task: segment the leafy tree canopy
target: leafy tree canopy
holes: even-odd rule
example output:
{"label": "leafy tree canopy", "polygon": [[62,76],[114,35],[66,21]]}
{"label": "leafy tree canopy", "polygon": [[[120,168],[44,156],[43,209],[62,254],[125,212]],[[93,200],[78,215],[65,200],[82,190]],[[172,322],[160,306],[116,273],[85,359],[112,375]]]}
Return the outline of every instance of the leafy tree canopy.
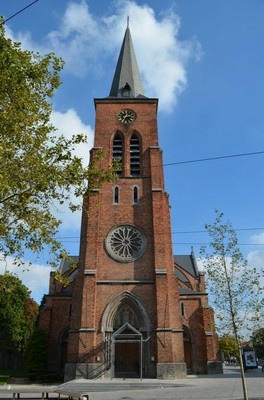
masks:
{"label": "leafy tree canopy", "polygon": [[30,293],[26,286],[23,285],[19,278],[10,273],[5,273],[4,275],[0,275],[0,347],[14,349],[20,351],[24,350],[28,340],[33,332],[38,314],[38,305],[34,300],[30,298]]}
{"label": "leafy tree canopy", "polygon": [[225,357],[229,357],[234,356],[238,354],[238,347],[237,347],[235,339],[230,335],[223,335],[223,336],[219,338],[219,346],[221,351],[224,355]]}
{"label": "leafy tree canopy", "polygon": [[255,331],[253,337],[254,343],[260,343],[264,345],[264,328],[260,328],[256,330]]}
{"label": "leafy tree canopy", "polygon": [[0,163],[0,253],[13,256],[18,260],[23,258],[25,248],[37,252],[48,246],[51,253],[59,254],[61,246],[55,237],[61,221],[54,217],[51,211],[54,206],[54,200],[58,204],[68,203],[71,210],[74,211],[81,206],[71,203],[70,197],[73,193],[77,196],[83,196],[87,190],[87,184],[89,180],[89,189],[97,188],[104,182],[113,179],[113,169],[101,170],[97,165],[97,159],[103,155],[98,154],[88,168],[83,167],[81,158],[73,155],[73,151],[78,144],[85,142],[86,138],[81,134],[77,134],[70,139],[55,135],[55,128],[50,121],[54,91],[59,88],[61,82],[59,75],[63,67],[63,61],[52,53],[42,56],[37,53],[22,50],[20,44],[12,41],[4,36],[4,29],[0,27],[0,150],[1,154]]}
{"label": "leafy tree canopy", "polygon": [[33,332],[27,344],[25,355],[27,362],[27,368],[30,373],[41,373],[45,372],[46,366],[46,362],[48,351],[48,347],[47,336],[44,330],[36,328]]}
{"label": "leafy tree canopy", "polygon": [[264,328],[262,327],[263,328],[256,329],[252,337],[252,345],[253,345],[255,350],[258,357],[264,359]]}

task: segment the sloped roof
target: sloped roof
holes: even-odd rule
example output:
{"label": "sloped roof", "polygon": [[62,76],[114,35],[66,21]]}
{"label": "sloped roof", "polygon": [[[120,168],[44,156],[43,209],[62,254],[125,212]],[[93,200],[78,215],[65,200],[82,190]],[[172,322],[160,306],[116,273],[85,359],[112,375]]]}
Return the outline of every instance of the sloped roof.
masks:
{"label": "sloped roof", "polygon": [[66,258],[64,258],[62,259],[60,267],[62,275],[63,274],[65,274],[70,268],[72,264],[77,264],[79,260],[79,256],[70,256]]}
{"label": "sloped roof", "polygon": [[174,262],[184,269],[185,271],[194,277],[198,277],[199,273],[197,267],[195,258],[193,253],[190,255],[174,255]]}
{"label": "sloped roof", "polygon": [[176,268],[174,269],[176,277],[181,281],[186,284],[190,283],[189,282],[187,278],[179,269]]}
{"label": "sloped roof", "polygon": [[[129,27],[127,27],[123,41],[118,60],[113,80],[112,85],[109,96],[112,97],[124,97],[133,98],[140,97],[144,96],[143,86],[142,85],[138,67],[131,36],[130,32]],[[124,96],[123,88],[129,87],[129,96]]]}

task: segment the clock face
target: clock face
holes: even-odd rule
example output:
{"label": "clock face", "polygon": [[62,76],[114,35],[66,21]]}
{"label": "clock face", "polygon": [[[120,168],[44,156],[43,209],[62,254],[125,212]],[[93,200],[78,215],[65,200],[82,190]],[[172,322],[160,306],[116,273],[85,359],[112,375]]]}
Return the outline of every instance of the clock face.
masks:
{"label": "clock face", "polygon": [[122,110],[118,115],[117,117],[118,121],[124,124],[129,124],[133,122],[135,120],[136,116],[135,112],[134,112],[131,110]]}
{"label": "clock face", "polygon": [[125,263],[132,262],[139,258],[145,251],[147,242],[145,236],[142,231],[133,225],[118,225],[110,230],[107,236],[105,241],[106,249],[108,253],[111,257],[117,261]]}

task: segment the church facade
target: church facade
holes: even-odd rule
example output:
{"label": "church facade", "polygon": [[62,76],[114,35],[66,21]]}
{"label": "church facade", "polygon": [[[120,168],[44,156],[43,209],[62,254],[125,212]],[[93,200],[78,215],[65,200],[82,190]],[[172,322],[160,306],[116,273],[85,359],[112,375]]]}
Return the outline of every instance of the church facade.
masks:
{"label": "church facade", "polygon": [[185,377],[187,373],[212,373],[221,372],[221,364],[218,360],[218,344],[214,326],[213,313],[208,303],[203,274],[198,271],[194,254],[178,256],[173,256],[169,201],[164,186],[162,155],[158,142],[157,115],[158,99],[145,97],[133,47],[130,31],[127,26],[109,96],[95,100],[96,115],[94,145],[91,154],[92,161],[99,150],[103,150],[103,157],[99,162],[101,168],[107,168],[116,160],[118,178],[89,193],[85,199],[82,219],[80,253],[76,259],[77,267],[74,271],[67,260],[62,261],[62,274],[68,277],[70,284],[63,288],[51,273],[49,294],[45,296],[40,318],[40,327],[47,332],[49,344],[48,365],[49,370],[64,374],[64,379],[69,380],[81,377],[92,379],[100,376],[109,378],[127,377],[171,379]]}

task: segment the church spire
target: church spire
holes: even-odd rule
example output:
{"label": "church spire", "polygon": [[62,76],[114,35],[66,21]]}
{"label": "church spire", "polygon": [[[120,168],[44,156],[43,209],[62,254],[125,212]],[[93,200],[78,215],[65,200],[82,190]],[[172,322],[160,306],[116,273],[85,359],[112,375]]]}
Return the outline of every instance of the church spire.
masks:
{"label": "church spire", "polygon": [[143,87],[141,81],[137,63],[135,55],[131,36],[129,26],[129,17],[127,21],[127,26],[124,38],[120,52],[111,88],[109,96],[111,97],[132,98],[144,96]]}

